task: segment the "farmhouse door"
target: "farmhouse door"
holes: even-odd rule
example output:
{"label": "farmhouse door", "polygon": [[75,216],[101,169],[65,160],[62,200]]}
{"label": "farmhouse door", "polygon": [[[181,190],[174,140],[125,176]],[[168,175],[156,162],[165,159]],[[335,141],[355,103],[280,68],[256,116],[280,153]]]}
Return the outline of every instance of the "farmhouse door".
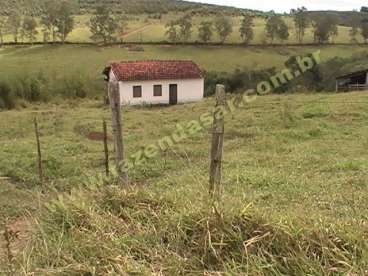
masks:
{"label": "farmhouse door", "polygon": [[170,105],[174,105],[177,104],[178,100],[178,88],[177,84],[170,84],[169,89],[169,103]]}

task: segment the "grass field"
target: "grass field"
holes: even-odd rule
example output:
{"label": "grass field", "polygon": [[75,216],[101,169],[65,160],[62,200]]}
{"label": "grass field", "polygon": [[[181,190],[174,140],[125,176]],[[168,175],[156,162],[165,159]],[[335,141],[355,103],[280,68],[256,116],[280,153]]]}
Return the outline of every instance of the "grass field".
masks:
{"label": "grass field", "polygon": [[[127,23],[127,28],[123,31],[127,34],[117,37],[118,41],[123,40],[127,42],[159,42],[167,40],[166,34],[166,24],[172,20],[184,15],[179,13],[180,14],[171,14],[163,15],[162,20],[154,19],[150,19],[147,15],[135,16],[129,16],[129,20]],[[75,17],[75,28],[69,36],[67,40],[71,42],[91,42],[91,34],[88,26],[90,17],[86,15]],[[254,23],[254,40],[251,42],[255,44],[267,43],[267,38],[265,34],[265,18],[255,18]],[[240,17],[233,17],[231,19],[233,27],[233,32],[226,41],[228,43],[241,43],[241,38],[239,30],[242,18]],[[204,21],[214,20],[214,17],[202,16],[195,16],[193,19],[193,33],[190,42],[194,42],[199,40],[198,35],[198,28],[201,22]],[[338,26],[338,36],[333,38],[333,42],[338,43],[350,43],[351,39],[349,35],[350,28],[342,26]],[[290,35],[289,39],[283,42],[274,41],[278,43],[298,43],[295,33],[295,29],[293,21],[291,17],[285,16],[284,19],[289,27],[289,31]],[[313,29],[311,27],[307,28],[304,43],[313,43]],[[39,26],[37,40],[43,42],[42,28]],[[220,40],[215,31],[211,42],[219,42]],[[11,35],[5,35],[5,41],[8,42],[12,41]],[[358,42],[365,42],[360,34],[356,37]],[[141,29],[143,26],[147,26],[145,28]]]}
{"label": "grass field", "polygon": [[65,45],[63,46],[45,46],[7,47],[0,49],[0,60],[2,65],[0,69],[0,74],[4,77],[30,73],[42,73],[53,76],[56,78],[64,75],[73,74],[81,74],[86,75],[94,80],[102,80],[101,73],[105,65],[112,61],[129,60],[154,59],[191,59],[200,65],[200,67],[208,71],[230,72],[238,68],[247,67],[253,69],[269,68],[272,67],[283,68],[284,63],[291,55],[301,55],[321,50],[321,58],[323,63],[334,57],[350,57],[354,54],[367,51],[367,48],[363,46],[285,47],[263,48],[259,47],[249,48],[224,46],[220,47],[168,46],[144,46],[142,51],[132,51],[127,48],[122,48],[118,46],[108,47],[86,46]]}
{"label": "grass field", "polygon": [[[15,220],[25,214],[32,225],[33,234],[25,249],[12,264],[19,274],[36,273],[47,275],[94,275],[124,273],[177,275],[182,274],[201,275],[205,273],[226,272],[230,275],[243,274],[260,275],[364,275],[368,269],[368,214],[366,206],[368,199],[368,93],[361,93],[266,96],[226,117],[226,129],[224,151],[224,192],[222,218],[211,214],[207,201],[208,158],[210,135],[207,130],[187,139],[176,147],[166,151],[142,166],[134,168],[130,175],[133,187],[128,189],[89,180],[88,176],[103,172],[103,142],[88,139],[91,133],[100,131],[103,118],[110,119],[110,111],[94,101],[32,106],[22,111],[0,112],[0,177],[10,177],[0,181],[1,217]],[[214,104],[213,98],[209,98],[200,103],[170,107],[136,108],[123,108],[126,151],[128,155],[173,132],[177,123],[185,124],[209,110]],[[39,121],[46,181],[43,188],[37,183],[36,152],[32,120],[36,115]]]}

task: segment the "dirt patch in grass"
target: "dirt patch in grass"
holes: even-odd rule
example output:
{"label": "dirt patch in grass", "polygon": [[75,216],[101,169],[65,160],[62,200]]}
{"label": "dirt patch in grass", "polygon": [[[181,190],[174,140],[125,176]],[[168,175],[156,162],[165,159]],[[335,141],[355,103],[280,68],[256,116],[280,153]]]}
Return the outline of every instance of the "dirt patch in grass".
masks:
{"label": "dirt patch in grass", "polygon": [[[104,139],[104,134],[101,132],[91,132],[87,134],[87,138],[90,140],[95,141],[103,141]],[[110,141],[111,141],[111,137],[107,137],[107,140]]]}
{"label": "dirt patch in grass", "polygon": [[20,254],[25,247],[30,237],[31,229],[31,224],[29,220],[25,217],[21,217],[16,219],[6,222],[4,226],[3,224],[0,229],[0,259],[5,262],[11,258],[16,258],[18,254]]}
{"label": "dirt patch in grass", "polygon": [[[73,129],[74,133],[81,135],[92,141],[103,141],[104,139],[104,133],[99,131],[93,131],[93,125],[91,124],[84,124],[86,125],[76,124]],[[112,141],[112,138],[109,136],[107,137],[108,141]]]}

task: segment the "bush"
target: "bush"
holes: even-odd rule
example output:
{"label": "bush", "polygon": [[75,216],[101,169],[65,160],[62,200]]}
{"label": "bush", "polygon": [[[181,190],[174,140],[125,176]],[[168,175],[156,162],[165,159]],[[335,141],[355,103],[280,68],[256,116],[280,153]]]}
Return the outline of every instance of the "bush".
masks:
{"label": "bush", "polygon": [[[225,85],[227,91],[230,91],[230,93],[239,93],[244,92],[249,89],[256,88],[257,84],[262,81],[267,80],[276,73],[276,69],[272,68],[256,70],[249,70],[248,68],[238,69],[231,73],[219,72],[207,72],[205,78],[205,97],[212,96],[215,92],[216,84],[220,83]],[[280,88],[275,91],[278,92],[283,91],[284,88]]]}
{"label": "bush", "polygon": [[58,96],[62,99],[73,98],[85,98],[88,96],[95,96],[97,91],[100,89],[100,82],[92,82],[90,79],[79,74],[74,73],[60,78],[46,76],[43,72],[36,74],[23,74],[18,76],[14,76],[5,82],[1,82],[0,95],[0,109],[11,109],[15,107],[16,100],[23,103],[24,106],[28,102],[41,102],[39,101],[47,102],[51,100],[57,100]]}
{"label": "bush", "polygon": [[87,95],[86,81],[84,80],[79,76],[72,76],[69,78],[67,78],[63,80],[63,85],[61,92],[62,95],[69,97],[85,98]]}
{"label": "bush", "polygon": [[[317,91],[315,92],[327,91],[335,91],[335,82],[337,76],[350,72],[358,71],[366,68],[366,64],[368,60],[368,53],[357,53],[348,58],[335,57],[323,63],[304,73],[300,76],[285,84],[278,88],[273,90],[274,93],[296,92]],[[279,72],[279,69],[274,68],[270,68],[255,70],[251,70],[247,68],[239,68],[230,73],[220,72],[207,72],[205,76],[205,97],[212,96],[215,92],[216,84],[220,83],[225,85],[227,91],[231,93],[236,93],[243,92],[249,89],[255,89],[260,81],[268,81],[273,76]],[[285,68],[289,68],[291,72],[295,72],[296,69],[299,69],[296,62],[297,61],[295,56],[291,56],[285,63]]]}
{"label": "bush", "polygon": [[16,101],[11,89],[10,85],[6,82],[2,81],[0,81],[0,109],[11,109],[15,107],[16,103]]}
{"label": "bush", "polygon": [[11,81],[11,88],[14,94],[17,98],[23,99],[29,102],[37,102],[42,100],[46,101],[45,97],[47,96],[43,94],[43,89],[45,86],[45,80],[42,80],[37,77],[28,75],[20,77],[17,77]]}

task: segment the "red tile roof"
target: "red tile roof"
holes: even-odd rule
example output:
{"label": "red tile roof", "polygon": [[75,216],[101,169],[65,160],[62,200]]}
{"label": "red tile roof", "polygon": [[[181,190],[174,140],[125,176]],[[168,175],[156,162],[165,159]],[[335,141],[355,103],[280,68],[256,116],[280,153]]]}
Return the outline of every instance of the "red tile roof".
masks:
{"label": "red tile roof", "polygon": [[194,79],[203,78],[203,73],[196,63],[188,60],[146,60],[144,61],[127,61],[116,63],[111,63],[111,69],[119,81],[131,81],[154,80],[177,79]]}

